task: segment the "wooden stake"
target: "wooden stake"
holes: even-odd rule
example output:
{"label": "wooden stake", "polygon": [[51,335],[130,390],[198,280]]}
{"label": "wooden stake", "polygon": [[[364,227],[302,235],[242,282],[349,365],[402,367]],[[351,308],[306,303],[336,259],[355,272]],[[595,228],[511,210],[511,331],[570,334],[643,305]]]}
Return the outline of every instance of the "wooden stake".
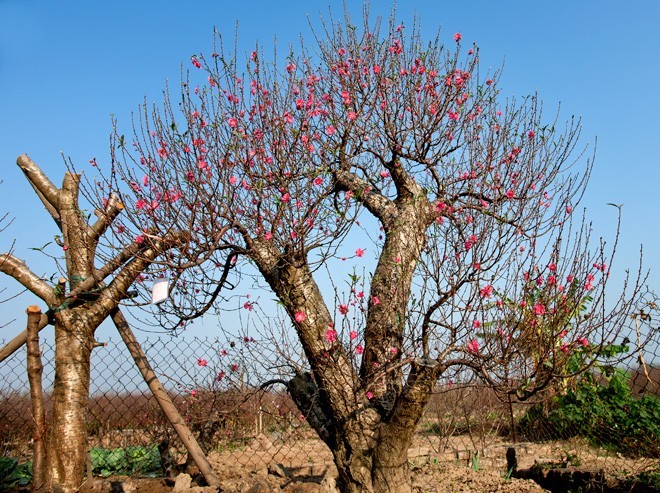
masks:
{"label": "wooden stake", "polygon": [[209,485],[215,487],[219,486],[219,480],[209,463],[203,451],[191,431],[187,426],[151,367],[146,356],[121,311],[117,308],[111,312],[112,319],[145,381],[168,419]]}
{"label": "wooden stake", "polygon": [[41,491],[46,484],[46,423],[42,384],[43,365],[41,359],[41,353],[39,347],[39,338],[38,334],[42,313],[38,306],[32,305],[27,308],[27,370],[31,396],[32,412],[35,427],[33,438],[33,475],[31,491]]}

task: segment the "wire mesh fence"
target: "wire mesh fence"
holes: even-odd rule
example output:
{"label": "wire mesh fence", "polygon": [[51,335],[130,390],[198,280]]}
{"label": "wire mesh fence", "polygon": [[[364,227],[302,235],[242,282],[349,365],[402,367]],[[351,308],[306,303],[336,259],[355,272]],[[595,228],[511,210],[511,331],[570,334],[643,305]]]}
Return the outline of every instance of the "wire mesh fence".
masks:
{"label": "wire mesh fence", "polygon": [[[466,377],[438,385],[418,429],[408,456],[415,463],[461,463],[473,467],[506,468],[506,449],[515,445],[520,467],[541,461],[604,467],[626,474],[657,466],[660,455],[660,371],[654,351],[657,341],[643,355],[633,354],[614,368],[604,365],[594,368],[588,375],[569,381],[527,403],[516,402]],[[276,464],[317,475],[332,465],[332,454],[307,423],[281,384],[259,389],[247,385],[238,365],[225,358],[218,339],[164,337],[145,341],[141,344],[150,362],[182,416],[217,470],[239,468],[257,470]],[[133,450],[158,454],[161,474],[175,473],[186,461],[185,450],[154,399],[121,340],[111,341],[93,351],[88,426],[91,451]],[[26,355],[24,348],[0,364],[0,441],[5,456],[28,460],[33,429],[25,364]],[[48,411],[54,375],[54,346],[43,341],[45,405]],[[145,472],[133,468],[128,472],[138,474]]]}

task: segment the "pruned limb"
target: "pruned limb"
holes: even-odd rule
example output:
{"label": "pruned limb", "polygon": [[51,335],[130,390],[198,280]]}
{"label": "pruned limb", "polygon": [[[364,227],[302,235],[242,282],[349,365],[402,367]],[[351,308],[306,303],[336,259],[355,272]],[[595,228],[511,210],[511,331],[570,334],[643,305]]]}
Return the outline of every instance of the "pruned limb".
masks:
{"label": "pruned limb", "polygon": [[203,451],[190,430],[187,426],[151,367],[143,350],[134,335],[128,323],[120,310],[116,308],[110,313],[114,323],[143,377],[164,413],[174,428],[190,455],[197,465],[209,485],[215,487],[219,486],[219,480],[209,463]]}
{"label": "pruned limb", "polygon": [[33,456],[32,467],[33,471],[32,486],[31,491],[40,491],[46,483],[46,455],[47,451],[46,442],[46,422],[42,383],[43,366],[39,346],[39,333],[42,314],[38,306],[32,305],[27,308],[27,370],[30,389],[32,412],[34,423],[33,448]]}
{"label": "pruned limb", "polygon": [[57,188],[43,172],[26,154],[22,154],[17,158],[17,163],[25,175],[30,185],[34,188],[35,192],[42,202],[44,206],[57,224],[59,229],[61,229],[61,219],[58,208],[59,196],[59,191]]}
{"label": "pruned limb", "polygon": [[8,253],[0,254],[0,271],[12,277],[30,291],[41,299],[51,307],[57,305],[57,299],[52,287],[31,271],[25,263],[21,260]]}
{"label": "pruned limb", "polygon": [[117,195],[112,194],[108,200],[105,210],[96,210],[95,213],[98,219],[91,227],[91,236],[92,241],[96,241],[108,228],[123,209],[124,207]]}

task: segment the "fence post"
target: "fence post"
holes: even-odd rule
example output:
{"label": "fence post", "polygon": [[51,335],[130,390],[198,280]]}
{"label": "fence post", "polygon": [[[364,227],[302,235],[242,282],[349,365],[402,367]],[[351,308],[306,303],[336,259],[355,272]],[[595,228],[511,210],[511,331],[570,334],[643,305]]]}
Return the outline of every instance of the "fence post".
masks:
{"label": "fence post", "polygon": [[45,442],[46,432],[46,424],[42,382],[43,366],[39,346],[39,326],[42,313],[38,306],[32,305],[26,309],[27,317],[26,341],[27,345],[27,371],[30,389],[32,416],[34,421],[33,450],[33,475],[31,491],[41,491],[46,484],[46,446]]}
{"label": "fence post", "polygon": [[197,441],[191,431],[187,426],[151,367],[145,354],[121,311],[117,308],[111,312],[112,319],[144,379],[161,408],[172,425],[209,485],[215,487],[219,486],[219,481]]}

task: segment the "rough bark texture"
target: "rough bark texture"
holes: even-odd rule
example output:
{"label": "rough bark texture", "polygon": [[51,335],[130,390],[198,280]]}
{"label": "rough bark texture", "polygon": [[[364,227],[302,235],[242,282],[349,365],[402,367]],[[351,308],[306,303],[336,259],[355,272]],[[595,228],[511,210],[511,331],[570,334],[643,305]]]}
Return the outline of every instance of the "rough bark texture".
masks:
{"label": "rough bark texture", "polygon": [[33,305],[27,308],[28,319],[27,326],[27,370],[30,387],[31,404],[34,423],[33,448],[33,458],[32,462],[33,476],[31,486],[31,491],[43,491],[46,485],[46,463],[47,459],[46,422],[42,384],[43,365],[41,359],[38,333],[40,328],[41,314],[39,307]]}
{"label": "rough bark texture", "polygon": [[55,336],[55,378],[53,390],[53,405],[49,441],[51,451],[48,462],[51,486],[51,491],[74,492],[81,486],[85,471],[85,461],[87,450],[86,422],[90,379],[90,359],[93,338],[92,325],[84,314],[79,313],[80,308],[75,310],[64,310],[56,315]]}

